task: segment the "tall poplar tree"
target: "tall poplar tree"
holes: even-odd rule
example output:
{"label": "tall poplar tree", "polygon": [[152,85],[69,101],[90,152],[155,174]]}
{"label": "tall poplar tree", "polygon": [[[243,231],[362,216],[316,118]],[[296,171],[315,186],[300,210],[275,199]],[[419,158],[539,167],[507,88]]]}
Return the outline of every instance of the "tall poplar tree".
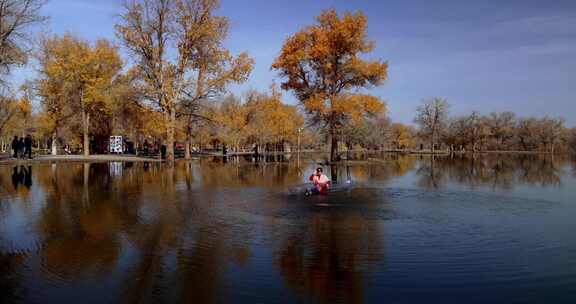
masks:
{"label": "tall poplar tree", "polygon": [[384,104],[378,97],[357,93],[358,89],[381,85],[387,77],[387,61],[362,59],[361,55],[371,52],[374,48],[374,43],[366,38],[367,19],[364,14],[347,12],[340,17],[334,9],[322,12],[316,19],[318,24],[306,27],[286,40],[280,54],[271,67],[277,70],[285,80],[282,84],[282,89],[293,91],[313,122],[327,129],[331,139],[331,161],[338,160],[338,138],[340,130],[351,121],[361,119],[367,115],[373,115],[384,111]]}
{"label": "tall poplar tree", "polygon": [[131,0],[125,3],[125,11],[120,22],[116,27],[117,35],[136,60],[136,66],[140,81],[140,87],[145,96],[144,102],[164,114],[166,127],[167,161],[173,164],[176,123],[177,118],[185,114],[196,114],[198,101],[205,99],[213,92],[222,92],[229,81],[244,81],[252,68],[253,62],[245,52],[236,57],[231,56],[228,51],[222,48],[221,43],[227,32],[227,18],[212,15],[220,3],[215,0]]}

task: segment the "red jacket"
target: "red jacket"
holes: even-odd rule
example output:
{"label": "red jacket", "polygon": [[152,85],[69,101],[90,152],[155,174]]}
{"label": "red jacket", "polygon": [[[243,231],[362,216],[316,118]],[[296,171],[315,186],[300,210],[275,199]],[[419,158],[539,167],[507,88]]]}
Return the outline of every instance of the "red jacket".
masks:
{"label": "red jacket", "polygon": [[312,174],[309,178],[310,182],[311,180],[317,188],[320,193],[323,194],[327,194],[327,191],[331,185],[331,181],[327,179],[327,178],[324,174],[326,181],[322,183],[318,182],[318,180],[314,178],[317,176],[314,174]]}

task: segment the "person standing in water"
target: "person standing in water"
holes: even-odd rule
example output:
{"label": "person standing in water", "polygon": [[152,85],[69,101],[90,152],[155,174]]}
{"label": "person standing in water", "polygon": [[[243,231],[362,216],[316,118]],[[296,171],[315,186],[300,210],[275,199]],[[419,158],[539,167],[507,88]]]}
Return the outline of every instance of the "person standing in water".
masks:
{"label": "person standing in water", "polygon": [[331,185],[331,182],[329,178],[323,173],[323,169],[320,167],[318,167],[315,174],[312,174],[309,178],[309,180],[313,183],[314,187],[306,190],[306,195],[319,194],[323,194],[323,195],[327,194],[327,192]]}

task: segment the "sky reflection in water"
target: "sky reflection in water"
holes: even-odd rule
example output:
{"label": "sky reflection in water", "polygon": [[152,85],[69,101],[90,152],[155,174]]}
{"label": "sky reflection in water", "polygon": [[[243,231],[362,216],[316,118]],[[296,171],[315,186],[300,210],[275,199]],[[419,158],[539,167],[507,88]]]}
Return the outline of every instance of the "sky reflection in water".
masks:
{"label": "sky reflection in water", "polygon": [[325,170],[338,177],[338,181],[354,180],[353,188],[324,197],[307,198],[288,194],[289,187],[303,182],[322,159],[253,164],[243,160],[204,159],[178,163],[171,169],[155,163],[66,163],[0,167],[0,303],[75,301],[86,303],[119,302],[380,302],[384,301],[417,302],[433,300],[448,302],[535,302],[573,302],[576,297],[576,242],[570,233],[575,230],[576,162],[570,159],[535,156],[486,155],[475,157],[426,157],[381,155],[360,156],[359,160]]}

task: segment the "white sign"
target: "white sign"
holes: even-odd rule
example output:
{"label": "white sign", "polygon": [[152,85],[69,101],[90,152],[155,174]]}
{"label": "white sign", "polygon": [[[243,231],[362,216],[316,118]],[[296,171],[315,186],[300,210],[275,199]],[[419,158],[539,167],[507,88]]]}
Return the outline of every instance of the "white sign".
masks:
{"label": "white sign", "polygon": [[109,148],[109,152],[112,153],[123,153],[123,141],[122,136],[112,136],[110,137]]}

